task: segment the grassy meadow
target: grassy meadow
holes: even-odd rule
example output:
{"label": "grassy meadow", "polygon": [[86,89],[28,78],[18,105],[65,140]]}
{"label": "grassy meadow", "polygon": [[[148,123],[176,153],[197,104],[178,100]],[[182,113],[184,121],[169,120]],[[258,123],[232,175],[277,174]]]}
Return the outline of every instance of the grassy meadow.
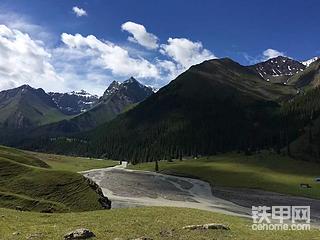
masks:
{"label": "grassy meadow", "polygon": [[89,185],[84,177],[80,174],[75,172],[95,168],[101,168],[116,165],[115,161],[94,160],[79,158],[26,152],[16,149],[0,146],[0,207],[11,208],[17,208],[29,211],[46,211],[50,209],[54,212],[85,211],[102,209],[99,201],[99,196]]}
{"label": "grassy meadow", "polygon": [[[173,162],[165,161],[159,161],[159,170],[164,173],[190,176],[204,180],[208,182],[212,185],[242,188],[249,188],[265,190],[293,195],[302,196],[320,199],[320,183],[315,183],[315,178],[320,176],[320,164],[296,160],[285,156],[264,152],[264,153],[248,156],[241,154],[227,154],[180,161],[175,159]],[[130,168],[140,170],[155,171],[155,163],[142,163],[144,164],[131,165]],[[312,188],[300,188],[301,183],[309,184]]]}
{"label": "grassy meadow", "polygon": [[[39,236],[34,239],[43,239],[58,240],[63,239],[64,234],[77,228],[85,227],[94,232],[97,237],[93,239],[109,240],[116,239],[122,240],[133,239],[141,237],[148,237],[154,240],[166,239],[179,240],[214,240],[218,239],[229,240],[290,240],[294,239],[305,240],[314,240],[319,239],[319,230],[314,229],[310,231],[255,231],[251,230],[251,220],[204,211],[192,209],[157,207],[146,207],[142,208],[116,209],[108,211],[96,211],[77,213],[47,214],[28,212],[19,212],[12,210],[4,209],[0,209],[0,240],[11,240],[26,239],[31,236]],[[204,224],[206,223],[220,223],[229,226],[231,230],[227,231],[225,230],[182,230],[183,226],[194,224]]]}
{"label": "grassy meadow", "polygon": [[40,159],[47,164],[53,169],[66,171],[77,172],[93,169],[105,168],[114,166],[118,164],[119,162],[117,161],[97,159],[92,158],[78,157],[59,155],[43,153],[33,152],[26,152],[33,156]]}
{"label": "grassy meadow", "polygon": [[[293,239],[310,240],[319,239],[319,230],[303,231],[251,231],[252,220],[194,209],[161,207],[147,207],[123,209],[101,210],[96,193],[86,184],[84,177],[76,172],[96,168],[101,168],[115,165],[118,162],[29,152],[0,146],[0,240],[44,239],[61,240],[66,233],[78,228],[87,228],[93,231],[98,239],[112,239],[125,240],[143,237],[148,237],[154,240],[167,239],[211,240],[215,239],[232,240],[289,240]],[[319,172],[319,165],[311,163],[301,162],[271,154],[265,154],[247,157],[235,154],[230,154],[205,158],[171,162],[163,161],[159,163],[161,171],[172,174],[179,174],[198,177],[208,181],[212,184],[225,186],[258,188],[294,194],[318,196],[316,191],[319,187],[313,183],[313,179]],[[182,230],[183,226],[194,224],[205,224],[207,223],[220,223],[229,226],[231,230]],[[298,192],[295,185],[302,181],[311,184],[313,188],[306,192]],[[142,170],[154,170],[154,163],[146,163],[130,167]],[[49,208],[55,209],[53,214],[39,212]],[[13,209],[17,206],[22,206],[24,211],[17,211]]]}

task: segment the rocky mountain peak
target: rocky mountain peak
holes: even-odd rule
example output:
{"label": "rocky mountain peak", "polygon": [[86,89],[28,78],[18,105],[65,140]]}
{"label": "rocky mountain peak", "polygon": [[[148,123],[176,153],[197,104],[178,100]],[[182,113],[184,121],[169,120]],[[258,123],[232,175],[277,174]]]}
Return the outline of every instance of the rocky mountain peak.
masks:
{"label": "rocky mountain peak", "polygon": [[133,77],[130,77],[130,78],[121,83],[116,81],[113,81],[107,89],[101,99],[102,101],[106,101],[113,97],[113,96],[117,96],[119,98],[127,98],[132,100],[129,100],[133,102],[137,102],[141,101],[152,94],[153,93],[152,89],[142,84]]}
{"label": "rocky mountain peak", "polygon": [[287,57],[281,56],[277,56],[279,57],[272,58],[266,61],[250,66],[250,68],[257,72],[261,77],[267,81],[277,81],[282,83],[286,83],[286,80],[290,77],[302,71],[306,68],[306,66],[298,61]]}

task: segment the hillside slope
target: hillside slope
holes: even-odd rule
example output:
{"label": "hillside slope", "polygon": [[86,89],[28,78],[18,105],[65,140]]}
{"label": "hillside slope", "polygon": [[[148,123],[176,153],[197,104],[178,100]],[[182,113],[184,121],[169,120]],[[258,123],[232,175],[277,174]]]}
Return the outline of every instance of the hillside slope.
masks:
{"label": "hillside slope", "polygon": [[64,171],[58,171],[50,169],[49,165],[32,155],[15,149],[0,146],[0,207],[13,208],[17,208],[28,211],[47,211],[58,212],[83,211],[103,209],[99,202],[100,196],[90,187],[89,182],[81,174]]}
{"label": "hillside slope", "polygon": [[23,85],[23,86],[13,89],[0,92],[0,128],[21,129],[25,128],[38,126],[49,123],[61,120],[67,117],[61,112],[60,112],[56,105],[52,100],[50,96],[45,93],[43,89],[35,89],[27,85]]}
{"label": "hillside slope", "polygon": [[[320,93],[320,88],[318,87],[313,88],[311,83],[309,88],[304,88],[305,92],[291,101],[284,105],[283,112],[287,115],[288,123],[288,128],[291,133],[294,137],[294,141],[290,145],[291,152],[290,154],[295,157],[301,159],[316,161],[320,161]],[[310,78],[310,83],[314,82],[317,78]]]}
{"label": "hillside slope", "polygon": [[309,65],[303,72],[299,72],[299,73],[293,76],[288,80],[288,84],[290,84],[296,86],[297,88],[301,88],[305,90],[311,89],[319,86],[320,84],[320,58]]}

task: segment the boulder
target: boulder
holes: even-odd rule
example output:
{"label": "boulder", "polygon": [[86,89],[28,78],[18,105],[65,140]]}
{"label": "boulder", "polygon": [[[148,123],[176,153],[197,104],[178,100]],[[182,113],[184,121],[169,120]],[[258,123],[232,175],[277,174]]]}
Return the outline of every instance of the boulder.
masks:
{"label": "boulder", "polygon": [[28,238],[25,239],[29,240],[44,239],[43,236],[43,234],[41,233],[36,233],[32,234],[26,237]]}
{"label": "boulder", "polygon": [[183,229],[192,230],[206,230],[210,229],[225,230],[229,230],[231,229],[227,226],[222,224],[212,223],[211,224],[195,225],[190,225],[183,227]]}
{"label": "boulder", "polygon": [[23,211],[23,207],[21,206],[17,206],[14,208],[18,211]]}
{"label": "boulder", "polygon": [[93,232],[89,230],[84,228],[80,228],[66,234],[64,237],[65,240],[83,239],[87,239],[90,238],[95,237],[94,233]]}
{"label": "boulder", "polygon": [[170,230],[163,230],[159,232],[161,233],[159,233],[161,237],[172,237],[173,235],[174,229]]}
{"label": "boulder", "polygon": [[154,240],[152,238],[146,237],[138,237],[140,238],[131,239],[134,240]]}

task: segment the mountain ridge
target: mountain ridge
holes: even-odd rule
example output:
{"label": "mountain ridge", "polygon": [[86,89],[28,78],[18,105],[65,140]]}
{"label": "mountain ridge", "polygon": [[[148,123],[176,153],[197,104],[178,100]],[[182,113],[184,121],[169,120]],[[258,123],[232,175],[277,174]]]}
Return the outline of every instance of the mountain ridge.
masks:
{"label": "mountain ridge", "polygon": [[15,128],[19,129],[43,125],[46,123],[57,121],[65,118],[64,114],[58,109],[56,105],[48,94],[46,94],[44,90],[40,88],[36,89],[28,85],[23,85],[13,89],[5,90],[0,92],[0,127]]}

